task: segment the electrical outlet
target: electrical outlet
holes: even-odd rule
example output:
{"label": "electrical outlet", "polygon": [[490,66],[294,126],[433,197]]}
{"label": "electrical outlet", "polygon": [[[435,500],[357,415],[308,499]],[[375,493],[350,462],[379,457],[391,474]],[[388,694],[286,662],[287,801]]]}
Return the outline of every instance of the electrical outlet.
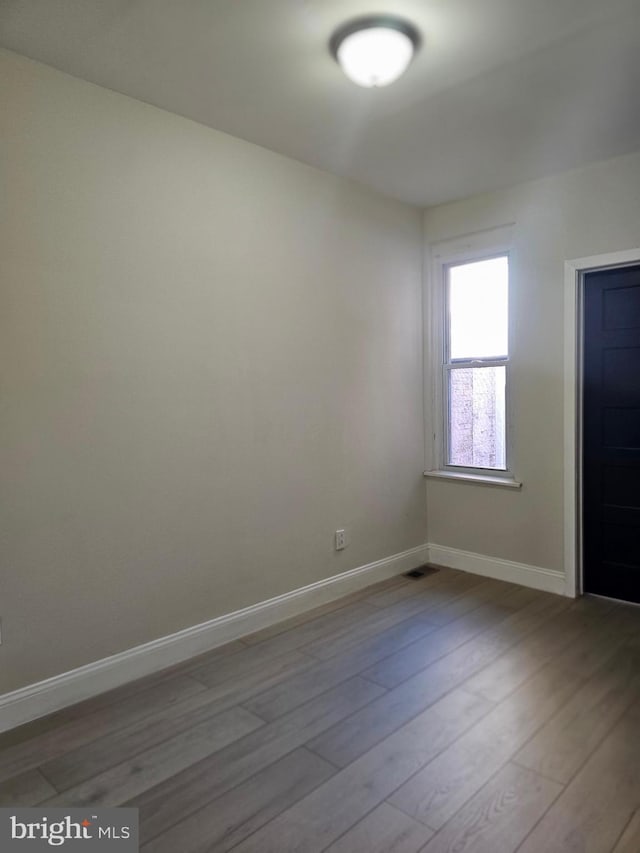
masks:
{"label": "electrical outlet", "polygon": [[347,543],[346,540],[346,533],[344,529],[340,529],[335,531],[335,550],[341,550],[345,548]]}

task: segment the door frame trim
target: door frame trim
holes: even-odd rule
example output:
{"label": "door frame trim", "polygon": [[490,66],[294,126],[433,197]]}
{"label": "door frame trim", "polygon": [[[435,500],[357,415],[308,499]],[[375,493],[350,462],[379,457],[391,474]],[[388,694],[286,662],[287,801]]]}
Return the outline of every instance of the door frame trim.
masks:
{"label": "door frame trim", "polygon": [[640,264],[640,247],[633,249],[578,258],[565,261],[564,316],[564,554],[566,595],[574,597],[582,594],[582,434],[583,308],[584,278],[586,272]]}

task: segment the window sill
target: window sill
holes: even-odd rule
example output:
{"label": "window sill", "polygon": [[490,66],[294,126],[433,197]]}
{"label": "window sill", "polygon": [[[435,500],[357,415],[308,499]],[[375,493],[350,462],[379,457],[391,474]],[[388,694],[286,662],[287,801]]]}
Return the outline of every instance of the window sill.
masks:
{"label": "window sill", "polygon": [[452,480],[457,481],[504,488],[515,489],[521,489],[522,483],[512,478],[487,475],[440,470],[425,471],[423,475],[427,478]]}

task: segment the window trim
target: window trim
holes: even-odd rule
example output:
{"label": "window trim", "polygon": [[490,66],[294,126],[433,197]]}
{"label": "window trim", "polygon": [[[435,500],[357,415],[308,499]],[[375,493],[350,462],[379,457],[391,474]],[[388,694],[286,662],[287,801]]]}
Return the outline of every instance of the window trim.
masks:
{"label": "window trim", "polygon": [[428,246],[427,268],[430,272],[424,301],[425,329],[431,329],[431,346],[425,346],[426,369],[425,374],[425,402],[431,400],[431,408],[425,412],[426,476],[468,482],[521,487],[514,477],[513,433],[511,407],[512,325],[510,321],[508,332],[509,352],[506,358],[478,359],[473,362],[460,360],[460,367],[505,366],[506,373],[505,406],[505,469],[481,468],[448,464],[447,374],[458,360],[447,362],[449,324],[447,320],[448,292],[448,270],[452,266],[506,256],[509,267],[509,321],[512,314],[512,280],[514,256],[512,235],[513,223]]}
{"label": "window trim", "polygon": [[463,473],[451,470],[444,471],[438,470],[424,471],[424,477],[431,479],[440,479],[492,486],[497,487],[521,489],[522,483],[512,478],[507,478],[503,476],[493,476],[484,474],[468,473]]}

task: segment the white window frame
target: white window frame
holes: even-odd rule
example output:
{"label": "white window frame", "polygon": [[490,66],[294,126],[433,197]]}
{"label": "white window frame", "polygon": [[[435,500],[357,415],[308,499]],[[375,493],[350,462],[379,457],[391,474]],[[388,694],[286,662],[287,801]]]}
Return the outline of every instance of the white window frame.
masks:
{"label": "white window frame", "polygon": [[[427,250],[426,268],[429,272],[425,284],[425,330],[429,337],[425,344],[425,434],[426,476],[493,485],[519,488],[522,484],[514,479],[513,433],[511,411],[512,315],[512,282],[514,253],[512,236],[513,223],[498,228],[432,244]],[[448,388],[447,375],[450,369],[447,361],[449,324],[447,319],[448,271],[453,266],[504,256],[508,257],[509,275],[509,306],[508,353],[506,359],[479,359],[472,362],[465,362],[465,366],[473,367],[506,366],[505,429],[505,469],[482,468],[450,465],[448,461]]]}

